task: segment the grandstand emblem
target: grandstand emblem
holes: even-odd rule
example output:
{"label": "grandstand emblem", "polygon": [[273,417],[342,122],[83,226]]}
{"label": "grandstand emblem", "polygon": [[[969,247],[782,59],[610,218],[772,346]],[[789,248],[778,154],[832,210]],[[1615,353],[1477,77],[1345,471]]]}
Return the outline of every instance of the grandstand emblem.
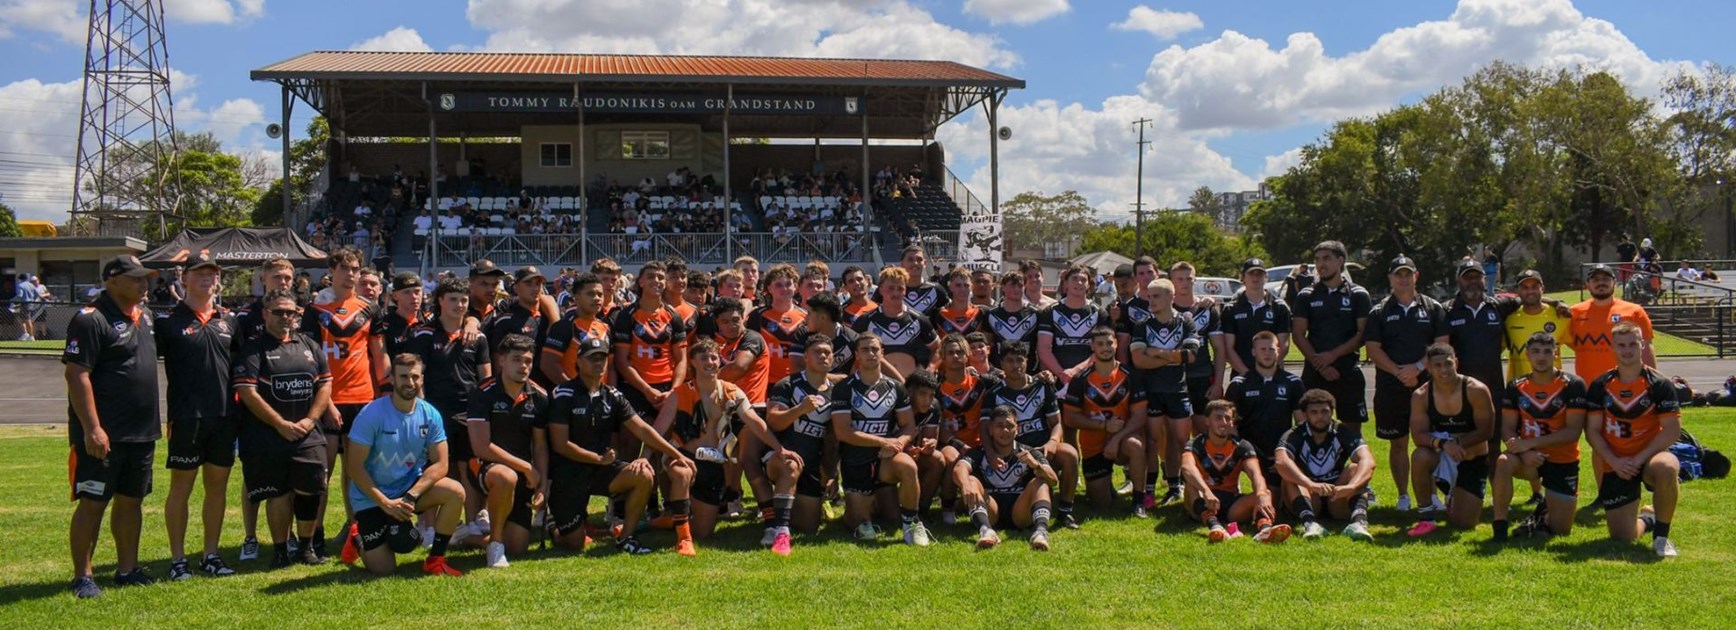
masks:
{"label": "grandstand emblem", "polygon": [[847,96],[844,103],[845,109],[845,113],[849,115],[855,115],[859,113],[859,97]]}
{"label": "grandstand emblem", "polygon": [[443,110],[450,111],[454,109],[456,105],[454,95],[450,93],[445,93],[440,96],[440,106]]}

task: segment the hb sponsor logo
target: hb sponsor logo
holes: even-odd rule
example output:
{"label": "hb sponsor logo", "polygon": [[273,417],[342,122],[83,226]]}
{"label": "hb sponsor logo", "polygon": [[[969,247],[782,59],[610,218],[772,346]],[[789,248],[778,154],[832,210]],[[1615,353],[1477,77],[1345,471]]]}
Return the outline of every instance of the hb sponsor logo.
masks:
{"label": "hb sponsor logo", "polygon": [[302,372],[277,375],[272,376],[271,383],[274,396],[278,401],[297,402],[312,399],[316,382],[312,374]]}
{"label": "hb sponsor logo", "polygon": [[103,494],[106,488],[106,483],[96,480],[86,480],[78,483],[75,487],[75,493],[99,496]]}

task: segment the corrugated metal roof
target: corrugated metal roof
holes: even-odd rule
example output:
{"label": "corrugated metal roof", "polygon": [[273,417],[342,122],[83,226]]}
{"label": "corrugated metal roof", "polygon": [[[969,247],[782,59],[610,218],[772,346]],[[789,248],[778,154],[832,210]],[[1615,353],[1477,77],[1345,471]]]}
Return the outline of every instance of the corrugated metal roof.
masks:
{"label": "corrugated metal roof", "polygon": [[950,61],[699,56],[417,52],[314,51],[255,70],[251,75],[254,80],[399,78],[409,80],[574,80],[663,80],[708,83],[740,82],[759,83],[813,83],[879,85],[969,85],[1023,89],[1025,81]]}

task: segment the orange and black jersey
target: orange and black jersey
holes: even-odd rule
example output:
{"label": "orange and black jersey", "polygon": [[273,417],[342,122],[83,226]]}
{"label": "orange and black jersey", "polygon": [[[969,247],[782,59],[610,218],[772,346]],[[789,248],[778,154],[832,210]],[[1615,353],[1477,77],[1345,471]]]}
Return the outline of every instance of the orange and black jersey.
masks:
{"label": "orange and black jersey", "polygon": [[[794,451],[806,461],[817,461],[823,453],[826,437],[831,433],[830,416],[831,410],[828,404],[823,405],[812,412],[796,418],[788,428],[777,432],[778,441],[787,449]],[[768,404],[776,404],[790,410],[802,404],[808,396],[817,395],[830,399],[832,385],[828,383],[816,383],[809,381],[805,372],[798,372],[774,384],[768,392]]]}
{"label": "orange and black jersey", "polygon": [[1648,443],[1662,431],[1663,419],[1680,415],[1680,405],[1674,388],[1670,381],[1651,368],[1644,368],[1640,377],[1632,381],[1620,381],[1618,368],[1605,373],[1588,386],[1586,398],[1590,411],[1603,413],[1603,438],[1618,457],[1630,457],[1645,449]]}
{"label": "orange and black jersey", "polygon": [[906,310],[914,312],[926,319],[932,319],[938,311],[950,303],[950,297],[941,285],[929,282],[922,282],[908,287],[904,299]]}
{"label": "orange and black jersey", "polygon": [[1052,422],[1058,422],[1059,406],[1054,388],[1042,380],[1031,379],[1027,386],[1015,389],[1005,381],[991,391],[983,402],[984,413],[1000,405],[1006,405],[1014,410],[1019,425],[1017,439],[1019,443],[1035,448],[1044,446],[1051,438]]}
{"label": "orange and black jersey", "polygon": [[[1089,370],[1069,382],[1062,400],[1064,408],[1077,410],[1093,420],[1107,421],[1112,418],[1119,418],[1125,421],[1131,419],[1131,409],[1134,404],[1145,401],[1145,393],[1142,383],[1124,366],[1119,366],[1107,374],[1101,374],[1095,369]],[[1103,430],[1080,430],[1077,434],[1082,457],[1089,457],[1101,454],[1108,436]]]}
{"label": "orange and black jersey", "polygon": [[872,300],[867,300],[859,305],[851,303],[846,299],[842,306],[843,322],[840,322],[845,326],[854,327],[857,320],[864,314],[877,310],[879,305]]}
{"label": "orange and black jersey", "polygon": [[1253,446],[1245,440],[1231,439],[1219,444],[1214,444],[1208,435],[1196,435],[1189,443],[1186,450],[1194,455],[1197,471],[1203,476],[1211,490],[1221,492],[1238,492],[1242,462],[1257,458],[1257,454]]}
{"label": "orange and black jersey", "polygon": [[1002,459],[1003,465],[997,468],[989,462],[989,456],[985,449],[975,449],[961,458],[969,466],[971,474],[979,480],[988,494],[1005,496],[1021,494],[1039,475],[1039,470],[1028,465],[1018,453],[1022,451],[1030,453],[1037,462],[1044,465],[1048,463],[1041,449],[1015,443],[1013,452]]}
{"label": "orange and black jersey", "polygon": [[[631,405],[616,388],[601,383],[596,391],[587,389],[582,379],[575,378],[555,388],[550,395],[546,422],[548,426],[563,425],[568,427],[568,441],[586,451],[600,454],[611,448],[615,437],[626,430],[627,423],[635,416]],[[564,456],[555,455],[550,457],[550,475],[570,474],[598,468],[597,465],[579,463]]]}
{"label": "orange and black jersey", "polygon": [[946,428],[959,440],[971,448],[980,446],[982,439],[981,421],[985,411],[985,403],[990,393],[1002,386],[1003,381],[997,377],[971,374],[968,370],[962,380],[941,382],[936,395]]}
{"label": "orange and black jersey", "polygon": [[[897,437],[902,430],[898,417],[899,412],[911,410],[911,401],[905,388],[893,379],[882,376],[871,386],[856,376],[852,376],[834,385],[830,414],[848,413],[852,427],[856,432],[884,438]],[[878,460],[880,448],[849,444],[840,440],[839,446],[841,463],[845,466],[867,466]]]}
{"label": "orange and black jersey", "polygon": [[[1512,381],[1505,390],[1502,408],[1517,411],[1519,421],[1518,436],[1525,439],[1540,438],[1566,429],[1568,410],[1587,408],[1587,385],[1575,375],[1558,371],[1555,378],[1541,385],[1536,384],[1527,376]],[[1578,435],[1572,442],[1538,449],[1551,463],[1576,463],[1580,457]]]}
{"label": "orange and black jersey", "polygon": [[414,329],[403,349],[420,357],[424,364],[423,396],[452,423],[459,419],[450,416],[461,414],[468,406],[470,394],[476,389],[481,368],[490,364],[489,340],[484,335],[466,344],[461,330],[447,331],[439,319],[433,319]]}
{"label": "orange and black jersey", "polygon": [[417,320],[408,320],[400,313],[393,311],[385,314],[381,325],[387,359],[404,351],[405,344],[413,330],[421,324],[420,314],[411,314],[417,316]]}
{"label": "orange and black jersey", "polygon": [[901,354],[910,356],[919,367],[927,365],[932,361],[931,345],[937,341],[937,337],[927,318],[919,316],[912,310],[907,309],[894,318],[881,310],[876,310],[859,318],[853,327],[859,333],[870,332],[879,337],[883,344],[883,355]]}
{"label": "orange and black jersey", "polygon": [[697,330],[698,320],[700,313],[700,309],[692,303],[683,301],[679,304],[669,305],[671,309],[675,311],[676,316],[682,321],[686,329],[691,333]]}
{"label": "orange and black jersey", "polygon": [[[790,375],[792,368],[791,356],[794,348],[800,346],[805,332],[806,311],[798,306],[785,310],[775,310],[769,304],[755,308],[745,319],[745,328],[756,333],[762,338],[769,362],[769,379],[774,382]],[[763,402],[763,386],[761,396],[755,402]]]}
{"label": "orange and black jersey", "polygon": [[932,319],[932,323],[936,330],[938,335],[943,336],[954,333],[965,335],[973,332],[984,331],[987,327],[987,310],[968,303],[952,303],[948,307],[939,309]]}
{"label": "orange and black jersey", "polygon": [[[495,301],[480,301],[472,299],[469,304],[467,315],[476,319],[479,325],[479,330],[486,332],[490,331],[504,314]],[[438,304],[429,304],[431,315],[429,319],[437,318],[438,314]]]}
{"label": "orange and black jersey", "polygon": [[[1093,303],[1087,302],[1083,308],[1076,309],[1068,306],[1062,301],[1040,312],[1037,327],[1039,340],[1045,334],[1051,336],[1051,351],[1058,364],[1065,369],[1070,369],[1090,358],[1092,354],[1089,333],[1099,325],[1108,325],[1107,314]],[[1037,355],[1033,346],[1032,363],[1036,363]]]}
{"label": "orange and black jersey", "polygon": [[1003,305],[987,310],[985,316],[986,324],[985,331],[989,333],[991,339],[990,352],[990,364],[998,369],[1001,365],[1000,344],[1006,341],[1016,341],[1025,343],[1029,352],[1028,371],[1034,374],[1042,369],[1035,356],[1038,331],[1039,311],[1028,304],[1016,311],[1006,311]]}
{"label": "orange and black jersey", "polygon": [[[717,419],[709,416],[700,400],[698,391],[691,381],[685,381],[675,387],[671,394],[672,399],[676,407],[675,417],[670,429],[676,445],[684,448],[704,434]],[[730,414],[735,405],[745,404],[745,393],[738,387],[731,383],[719,381],[717,387],[723,391],[726,402],[723,406],[724,414]]]}
{"label": "orange and black jersey", "polygon": [[720,359],[725,364],[733,363],[737,355],[746,352],[753,356],[751,365],[743,375],[731,382],[738,386],[747,394],[749,401],[756,405],[765,405],[772,357],[768,353],[767,344],[760,334],[750,329],[743,331],[741,336],[731,341],[720,334],[713,337],[720,350]]}
{"label": "orange and black jersey", "polygon": [[312,305],[304,316],[302,330],[322,346],[331,371],[332,385],[332,402],[338,404],[365,404],[375,399],[375,375],[370,352],[372,338],[384,335],[382,323],[383,316],[378,306],[357,296],[345,300]]}
{"label": "orange and black jersey", "polygon": [[611,342],[610,327],[602,317],[581,319],[574,310],[569,316],[565,317],[551,325],[543,342],[543,352],[559,355],[563,373],[569,375],[577,375],[577,363],[579,346],[585,341],[591,339],[599,339],[607,343]]}
{"label": "orange and black jersey", "polygon": [[164,371],[168,379],[168,418],[171,423],[187,419],[228,417],[233,396],[228,385],[236,330],[233,313],[220,306],[203,313],[197,312],[184,301],[165,311],[157,312],[153,326],[157,354],[164,360]]}
{"label": "orange and black jersey", "polygon": [[468,422],[485,422],[489,428],[490,442],[510,454],[528,462],[534,460],[534,429],[546,428],[549,403],[549,394],[534,383],[526,383],[516,397],[508,395],[504,384],[496,377],[484,381],[470,398],[465,416]]}
{"label": "orange and black jersey", "polygon": [[683,351],[687,341],[687,332],[684,324],[669,307],[663,306],[649,310],[635,306],[621,309],[615,314],[610,326],[614,347],[628,347],[630,364],[647,384],[664,384],[676,380],[674,369],[677,353]]}

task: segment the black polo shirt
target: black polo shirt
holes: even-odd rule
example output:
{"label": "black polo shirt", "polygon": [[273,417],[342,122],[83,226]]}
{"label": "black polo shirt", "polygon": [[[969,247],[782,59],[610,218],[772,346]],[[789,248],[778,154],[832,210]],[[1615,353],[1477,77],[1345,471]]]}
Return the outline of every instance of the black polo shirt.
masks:
{"label": "black polo shirt", "polygon": [[[1316,352],[1324,352],[1344,344],[1354,338],[1358,331],[1357,322],[1366,318],[1372,307],[1370,296],[1365,289],[1346,278],[1336,290],[1316,281],[1299,292],[1293,308],[1293,318],[1306,320],[1306,337]],[[1353,366],[1361,354],[1353,350],[1339,360],[1339,366]]]}
{"label": "black polo shirt", "polygon": [[[87,367],[99,425],[112,443],[149,443],[161,438],[153,315],[148,307],[139,305],[137,320],[125,314],[105,290],[88,306],[82,308],[69,322],[62,363]],[[69,443],[74,447],[82,447],[84,440],[83,430],[69,397]]]}
{"label": "black polo shirt", "polygon": [[382,319],[383,342],[387,359],[405,351],[405,345],[411,333],[420,322],[420,318],[414,322],[407,319],[401,314],[394,310],[385,315]]}
{"label": "black polo shirt", "polygon": [[[1370,312],[1364,335],[1365,343],[1378,342],[1390,360],[1401,366],[1422,362],[1428,346],[1438,337],[1448,334],[1445,309],[1439,302],[1427,296],[1418,294],[1408,307],[1400,304],[1392,295],[1385,298]],[[1401,384],[1395,376],[1377,371],[1377,383]]]}
{"label": "black polo shirt", "polygon": [[1294,412],[1300,409],[1301,396],[1306,389],[1299,376],[1285,370],[1280,366],[1271,378],[1266,378],[1253,369],[1231,379],[1225,390],[1225,398],[1236,406],[1236,426],[1239,437],[1253,444],[1264,462],[1272,462],[1276,448],[1283,436],[1294,424]]}
{"label": "black polo shirt", "polygon": [[[1224,333],[1234,336],[1233,351],[1250,370],[1255,362],[1252,352],[1253,337],[1264,330],[1276,334],[1287,334],[1291,333],[1292,317],[1290,307],[1284,302],[1267,296],[1265,300],[1257,305],[1249,301],[1245,289],[1232,300],[1221,316],[1221,328]],[[1265,295],[1263,288],[1260,292]]]}
{"label": "black polo shirt", "polygon": [[[486,422],[489,428],[490,442],[510,454],[528,462],[534,458],[534,429],[547,426],[548,394],[533,383],[526,382],[517,396],[509,396],[503,383],[497,378],[486,381],[470,399],[466,416],[467,422]],[[476,447],[480,456],[481,445],[477,443]]]}
{"label": "black polo shirt", "polygon": [[184,301],[167,311],[157,313],[154,328],[157,353],[163,360],[168,383],[167,397],[170,422],[188,419],[229,417],[232,395],[229,380],[236,333],[235,314],[220,306],[202,317]]}
{"label": "black polo shirt", "polygon": [[[549,426],[565,424],[568,428],[568,441],[584,450],[600,454],[611,448],[614,437],[625,429],[627,422],[635,415],[630,404],[616,388],[600,383],[598,391],[588,391],[582,379],[576,378],[555,388],[550,395],[549,408],[546,421]],[[588,469],[591,465],[579,463],[557,453],[550,457],[550,474],[574,474]],[[551,446],[551,454],[556,449]]]}
{"label": "black polo shirt", "polygon": [[456,419],[451,417],[467,409],[470,395],[477,386],[479,368],[490,362],[489,344],[485,335],[468,344],[464,342],[462,332],[450,332],[445,330],[437,318],[415,328],[405,345],[405,351],[419,355],[424,363],[424,397],[451,421]]}
{"label": "black polo shirt", "polygon": [[496,309],[497,316],[489,327],[483,330],[489,340],[490,350],[496,350],[500,342],[509,334],[520,334],[530,338],[536,343],[536,347],[540,348],[547,330],[547,324],[536,307],[527,308],[519,304],[517,300],[508,300]]}
{"label": "black polo shirt", "polygon": [[[267,334],[247,343],[234,360],[231,383],[235,389],[253,388],[275,413],[290,423],[321,413],[311,408],[315,393],[321,383],[330,383],[332,379],[323,347],[307,335],[292,331],[289,340],[282,340]],[[238,434],[250,452],[265,454],[292,454],[302,446],[326,444],[322,430],[311,431],[298,441],[288,442],[243,404],[240,406]]]}
{"label": "black polo shirt", "polygon": [[1498,396],[1505,384],[1503,362],[1506,345],[1505,317],[1519,307],[1519,301],[1513,298],[1501,299],[1485,295],[1480,302],[1467,302],[1458,296],[1446,305],[1446,313],[1449,342],[1456,352],[1460,373],[1474,377],[1488,386]]}
{"label": "black polo shirt", "polygon": [[255,299],[251,304],[235,313],[234,318],[236,333],[232,350],[237,353],[246,344],[264,335],[264,307],[261,299]]}

